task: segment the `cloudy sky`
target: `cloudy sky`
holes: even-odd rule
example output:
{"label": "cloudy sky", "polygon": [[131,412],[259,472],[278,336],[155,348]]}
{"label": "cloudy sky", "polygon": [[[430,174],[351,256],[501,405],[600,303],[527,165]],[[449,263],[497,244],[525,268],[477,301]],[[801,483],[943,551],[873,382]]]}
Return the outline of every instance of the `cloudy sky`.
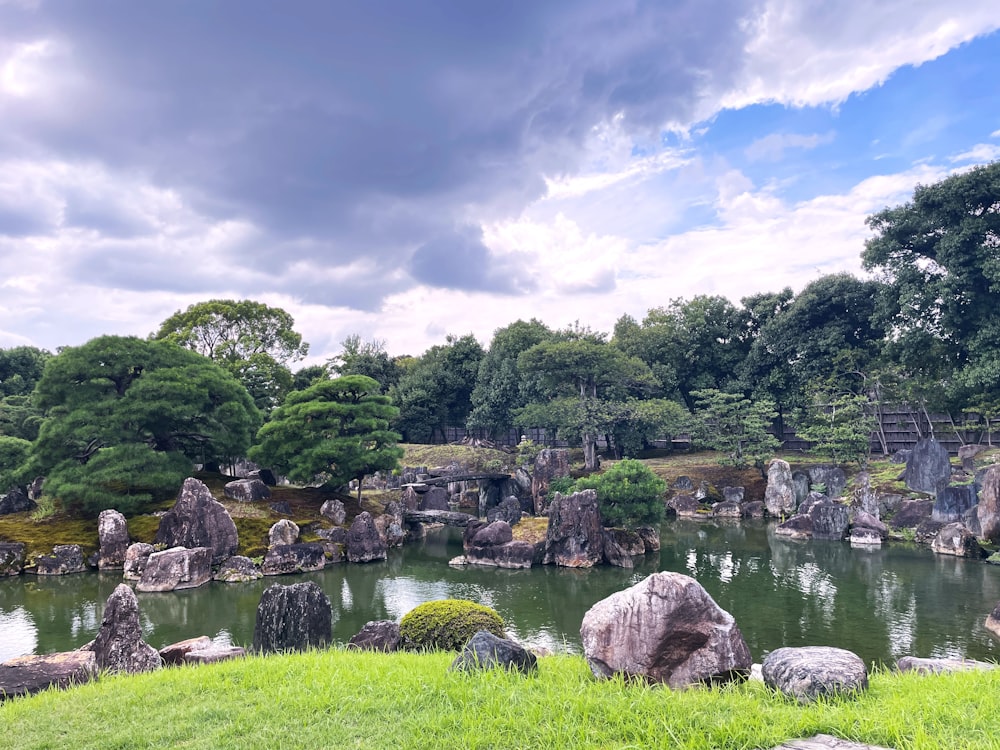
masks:
{"label": "cloudy sky", "polygon": [[823,273],[859,270],[868,213],[905,201],[915,186],[1000,157],[1000,8],[996,0],[731,0],[446,2],[401,0],[261,2],[254,0],[0,0],[0,345],[74,346],[103,333],[147,335],[175,310],[210,298],[252,298],[291,311],[317,362],[335,354],[348,333],[385,340],[391,353],[419,353],[451,334],[474,333],[485,345],[496,328],[532,315],[557,328],[577,321],[607,331],[617,318],[698,294],[723,294],[733,299],[790,285],[796,290]]}

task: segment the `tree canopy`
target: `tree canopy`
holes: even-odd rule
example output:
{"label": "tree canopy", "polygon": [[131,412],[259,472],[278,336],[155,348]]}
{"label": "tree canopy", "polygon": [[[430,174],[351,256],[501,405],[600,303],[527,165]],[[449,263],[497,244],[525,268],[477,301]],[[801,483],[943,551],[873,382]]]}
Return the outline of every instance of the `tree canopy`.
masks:
{"label": "tree canopy", "polygon": [[31,463],[35,473],[47,475],[46,492],[92,513],[113,506],[126,513],[155,498],[176,491],[192,463],[242,456],[260,423],[260,416],[245,388],[229,373],[205,357],[166,341],[151,341],[130,337],[102,336],[78,347],[68,347],[47,363],[36,391],[36,403],[46,413],[32,450]]}
{"label": "tree canopy", "polygon": [[403,451],[396,445],[401,436],[388,427],[398,413],[388,397],[380,393],[380,386],[374,379],[364,376],[352,375],[330,380],[320,380],[304,390],[292,392],[283,405],[275,409],[267,423],[257,432],[258,443],[249,451],[250,458],[287,476],[293,481],[306,484],[318,481],[336,487],[355,479],[360,483],[365,476],[374,472],[396,468]]}

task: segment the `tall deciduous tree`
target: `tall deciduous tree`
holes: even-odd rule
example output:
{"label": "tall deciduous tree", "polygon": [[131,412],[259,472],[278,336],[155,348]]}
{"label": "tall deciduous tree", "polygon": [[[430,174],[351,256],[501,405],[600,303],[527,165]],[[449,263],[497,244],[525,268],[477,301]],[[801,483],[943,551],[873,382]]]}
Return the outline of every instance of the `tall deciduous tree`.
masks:
{"label": "tall deciduous tree", "polygon": [[330,486],[340,486],[354,479],[358,480],[358,498],[361,499],[361,483],[364,477],[376,471],[395,469],[403,453],[397,444],[401,436],[388,427],[398,413],[388,397],[381,394],[378,382],[366,376],[352,375],[330,380],[320,380],[304,390],[291,393],[283,404],[273,412],[270,419],[258,432],[258,442],[248,454],[253,460],[273,468],[299,483],[310,483],[319,480]]}
{"label": "tall deciduous tree", "polygon": [[151,341],[130,337],[102,336],[79,347],[67,348],[48,362],[36,391],[36,404],[47,412],[32,451],[31,463],[35,473],[47,475],[46,492],[92,513],[110,506],[128,512],[161,495],[174,493],[193,463],[239,456],[247,450],[261,418],[245,388],[231,374],[201,355],[166,341]]}
{"label": "tall deciduous tree", "polygon": [[387,393],[399,380],[402,374],[402,368],[396,360],[390,357],[385,347],[385,342],[380,340],[366,341],[356,334],[351,334],[341,343],[342,351],[327,362],[330,370],[340,376],[353,375],[363,375],[378,381],[382,393]]}
{"label": "tall deciduous tree", "polygon": [[244,383],[260,409],[268,410],[277,404],[292,387],[292,377],[288,364],[305,358],[309,347],[294,329],[294,318],[285,310],[250,300],[210,300],[189,306],[186,310],[177,312],[165,320],[153,335],[153,339],[166,339],[210,358],[227,369]]}
{"label": "tall deciduous tree", "polygon": [[1000,286],[1000,162],[994,162],[930,185],[917,186],[911,202],[878,212],[867,219],[875,235],[868,240],[862,257],[866,268],[881,273],[886,283],[883,309],[891,330],[888,351],[891,358],[900,364],[907,376],[937,383],[937,406],[963,406],[971,398],[1000,394],[1000,307],[996,304]]}

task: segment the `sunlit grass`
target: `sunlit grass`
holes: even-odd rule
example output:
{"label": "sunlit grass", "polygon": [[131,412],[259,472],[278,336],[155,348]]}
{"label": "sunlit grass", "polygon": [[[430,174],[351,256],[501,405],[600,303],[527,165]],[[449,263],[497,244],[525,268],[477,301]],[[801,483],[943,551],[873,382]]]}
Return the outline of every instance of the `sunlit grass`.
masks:
{"label": "sunlit grass", "polygon": [[66,691],[52,691],[0,705],[0,727],[18,728],[4,733],[6,746],[13,749],[58,747],[89,748],[395,748],[769,748],[787,739],[822,734],[899,749],[1000,747],[994,728],[1000,705],[1000,674],[993,671],[928,677],[875,673],[868,692],[854,699],[835,699],[804,706],[777,695],[760,683],[676,692],[621,680],[597,681],[579,656],[542,657],[537,675],[525,677],[500,671],[468,674],[447,672],[453,654],[377,654],[332,650],[280,657],[256,658],[202,667],[175,669],[133,677],[111,677]]}

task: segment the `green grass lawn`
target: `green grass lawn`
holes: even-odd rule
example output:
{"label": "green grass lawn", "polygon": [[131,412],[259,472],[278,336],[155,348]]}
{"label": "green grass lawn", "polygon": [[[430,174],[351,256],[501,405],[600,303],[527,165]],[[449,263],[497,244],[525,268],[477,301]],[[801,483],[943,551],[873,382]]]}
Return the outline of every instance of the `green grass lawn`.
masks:
{"label": "green grass lawn", "polygon": [[1000,671],[928,677],[876,673],[866,694],[803,706],[777,695],[759,683],[675,692],[620,680],[597,681],[579,656],[542,657],[538,674],[528,677],[498,672],[467,674],[447,672],[451,654],[371,654],[334,649],[305,654],[249,659],[208,666],[172,669],[134,677],[110,677],[65,691],[52,691],[0,704],[0,745],[9,748],[101,748],[310,748],[418,748],[425,750],[492,748],[770,748],[787,739],[825,733],[856,741],[897,748],[1000,748],[996,719],[1000,712]]}

